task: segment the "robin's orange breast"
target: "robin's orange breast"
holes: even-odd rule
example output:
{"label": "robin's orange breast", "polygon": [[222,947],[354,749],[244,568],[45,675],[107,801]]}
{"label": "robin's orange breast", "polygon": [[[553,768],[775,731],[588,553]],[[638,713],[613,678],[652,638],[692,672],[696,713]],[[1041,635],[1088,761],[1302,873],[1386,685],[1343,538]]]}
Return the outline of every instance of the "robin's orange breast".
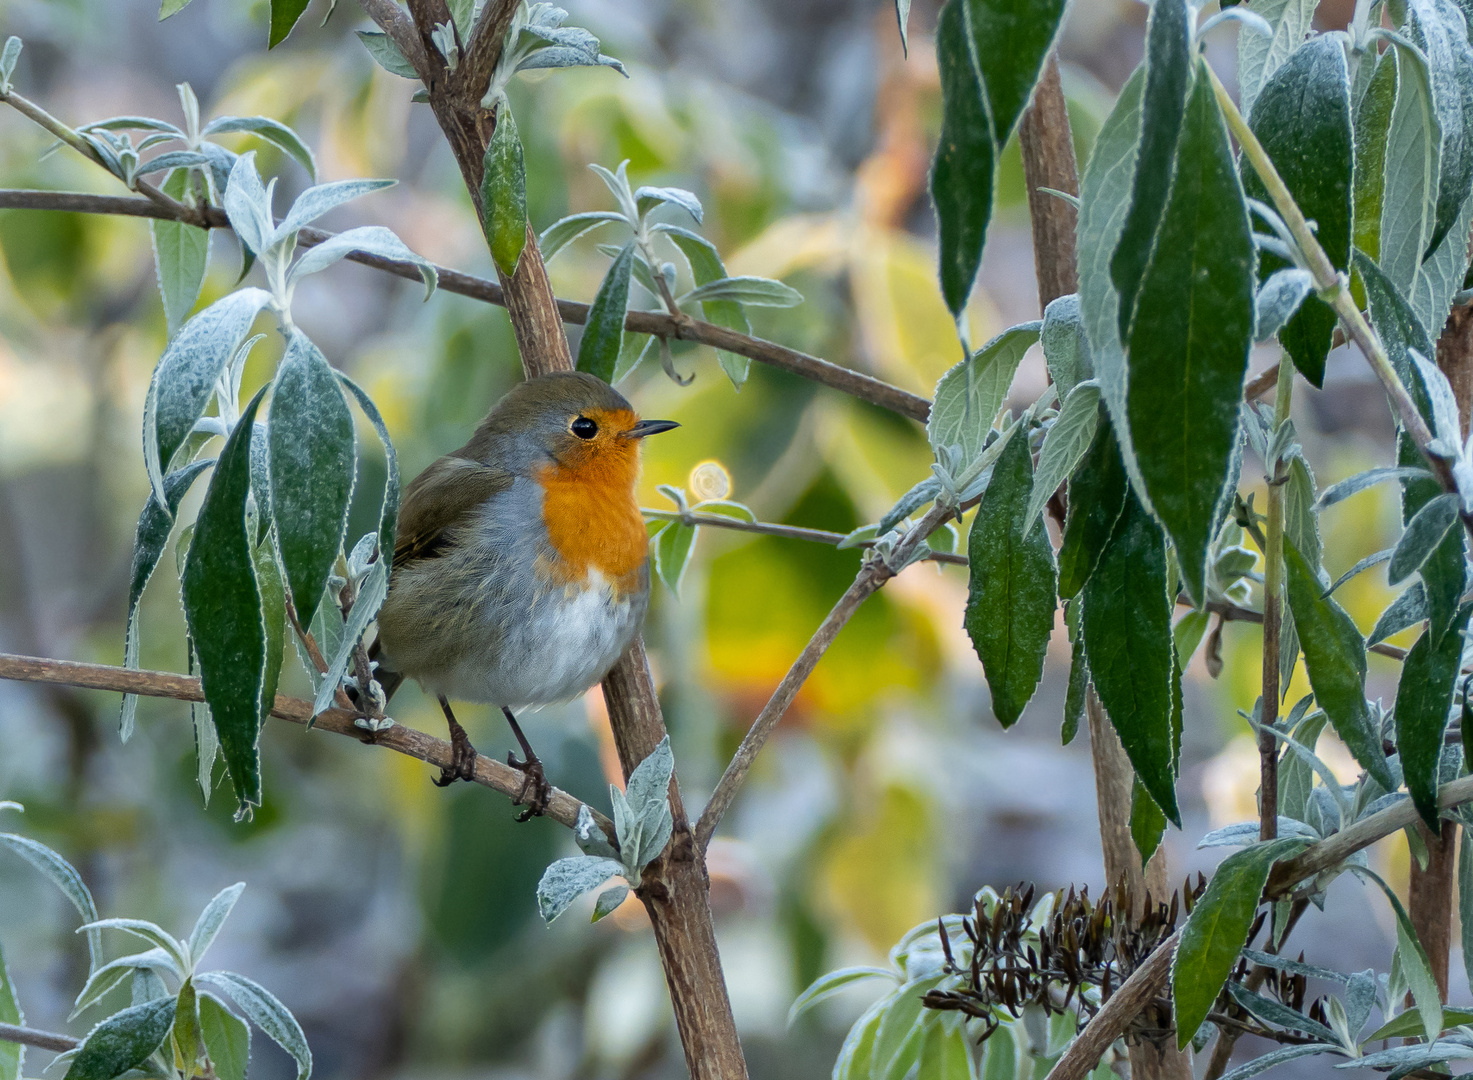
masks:
{"label": "robin's orange breast", "polygon": [[641,571],[648,554],[648,535],[633,492],[639,469],[638,443],[632,440],[610,440],[572,464],[546,466],[536,477],[544,492],[542,515],[550,543],[561,562],[547,569],[563,584],[583,584],[591,570],[599,572],[620,593],[640,588]]}

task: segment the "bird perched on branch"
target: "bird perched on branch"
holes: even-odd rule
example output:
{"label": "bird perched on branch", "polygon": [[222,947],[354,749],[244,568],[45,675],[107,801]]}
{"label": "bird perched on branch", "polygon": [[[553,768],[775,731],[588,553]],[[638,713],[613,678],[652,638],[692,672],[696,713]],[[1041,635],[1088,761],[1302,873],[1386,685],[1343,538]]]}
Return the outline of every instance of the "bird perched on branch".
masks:
{"label": "bird perched on branch", "polygon": [[551,789],[541,764],[517,722],[517,711],[573,699],[604,678],[640,630],[649,598],[648,534],[635,497],[642,438],[680,426],[665,420],[640,420],[622,394],[592,375],[568,371],[531,379],[515,387],[492,409],[466,445],[432,464],[405,488],[389,591],[378,617],[378,650],[386,670],[380,679],[389,693],[407,676],[437,697],[448,722],[454,757],[436,784],[473,778],[476,752],[451,709],[449,698],[499,705],[521,746],[523,758],[510,753],[507,762],[527,777],[518,801],[529,803],[519,820],[543,812]]}

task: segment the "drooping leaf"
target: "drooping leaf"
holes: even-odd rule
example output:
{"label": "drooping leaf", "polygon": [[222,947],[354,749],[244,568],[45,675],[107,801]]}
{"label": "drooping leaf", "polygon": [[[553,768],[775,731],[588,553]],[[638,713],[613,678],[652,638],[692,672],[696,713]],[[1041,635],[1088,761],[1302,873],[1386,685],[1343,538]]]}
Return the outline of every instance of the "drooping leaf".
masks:
{"label": "drooping leaf", "polygon": [[306,8],[310,0],[271,0],[270,29],[268,48],[273,48],[286,38]]}
{"label": "drooping leaf", "polygon": [[[198,298],[207,266],[211,231],[176,221],[154,220],[151,224],[156,273],[169,331],[174,332],[188,315]],[[178,169],[168,175],[161,187],[162,192],[178,200],[184,198],[190,187],[192,172],[187,169]]]}
{"label": "drooping leaf", "polygon": [[330,211],[362,196],[394,186],[398,181],[390,179],[350,179],[319,184],[308,188],[296,198],[286,216],[273,233],[272,243],[276,243],[299,230]]}
{"label": "drooping leaf", "polygon": [[355,441],[353,421],[336,374],[318,348],[300,331],[293,331],[275,379],[269,429],[271,486],[282,569],[301,623],[309,625],[346,535],[348,510],[355,478]]}
{"label": "drooping leaf", "polygon": [[1017,721],[1037,688],[1054,620],[1056,574],[1052,549],[1043,522],[1035,517],[1029,526],[1027,510],[1033,486],[1033,466],[1026,438],[1012,438],[995,465],[992,478],[979,506],[969,539],[970,584],[964,626],[982,662],[991,695],[993,713],[1005,729]]}
{"label": "drooping leaf", "polygon": [[1088,338],[1084,325],[1081,303],[1077,293],[1055,299],[1046,307],[1040,337],[1040,342],[1049,372],[1056,386],[1061,401],[1067,401],[1075,386],[1094,377],[1093,363]]}
{"label": "drooping leaf", "polygon": [[1086,651],[1095,688],[1137,774],[1150,796],[1172,822],[1181,825],[1175,790],[1175,740],[1172,721],[1173,645],[1171,631],[1172,598],[1168,594],[1165,540],[1158,524],[1129,493],[1098,562],[1083,588],[1083,626]]}
{"label": "drooping leaf", "polygon": [[653,566],[656,574],[673,595],[679,595],[679,586],[693,549],[698,528],[671,521],[653,537],[650,550]]}
{"label": "drooping leaf", "polygon": [[1300,1058],[1336,1051],[1338,1047],[1330,1044],[1311,1043],[1284,1047],[1269,1052],[1225,1073],[1221,1080],[1248,1080],[1280,1064]]}
{"label": "drooping leaf", "polygon": [[1314,290],[1313,274],[1297,267],[1279,269],[1267,276],[1255,295],[1255,320],[1254,341],[1263,342],[1276,335],[1295,314]]}
{"label": "drooping leaf", "polygon": [[870,967],[846,967],[829,972],[815,980],[795,999],[788,1012],[787,1023],[790,1028],[798,1017],[821,1002],[826,1000],[857,981],[873,978],[895,979],[895,973],[888,968]]}
{"label": "drooping leaf", "polygon": [[1388,570],[1388,584],[1395,586],[1411,574],[1418,571],[1452,528],[1459,523],[1457,496],[1445,493],[1437,496],[1423,505],[1411,518],[1391,555]]}
{"label": "drooping leaf", "polygon": [[246,1080],[250,1051],[250,1030],[246,1022],[237,1017],[214,995],[201,992],[198,997],[202,1037],[218,1080]]}
{"label": "drooping leaf", "polygon": [[[1278,769],[1278,804],[1280,813],[1301,822],[1306,821],[1308,804],[1314,784],[1314,772],[1309,762],[1297,753],[1286,752],[1280,761]],[[1313,752],[1321,732],[1328,721],[1327,715],[1320,709],[1299,723],[1292,733],[1294,739]]]}
{"label": "drooping leaf", "polygon": [[68,1068],[64,1080],[110,1080],[145,1062],[163,1042],[174,1019],[175,998],[168,996],[122,1010],[98,1024],[88,1035]]}
{"label": "drooping leaf", "polygon": [[[658,229],[666,234],[676,245],[685,257],[691,270],[694,282],[699,287],[727,277],[727,273],[717,250],[711,242],[689,230],[674,225],[659,225]],[[733,300],[711,299],[702,301],[702,312],[707,322],[743,333],[750,333],[750,323],[740,303]],[[723,350],[717,350],[718,363],[736,388],[740,389],[747,377],[750,358]]]}
{"label": "drooping leaf", "polygon": [[1463,605],[1451,625],[1440,636],[1428,629],[1411,648],[1404,661],[1395,704],[1397,747],[1407,788],[1423,820],[1435,834],[1439,832],[1438,776],[1455,683],[1459,676],[1463,646],[1462,632],[1467,625],[1471,606]]}
{"label": "drooping leaf", "polygon": [[248,533],[245,510],[250,478],[249,459],[250,433],[265,387],[249,403],[222,452],[199,513],[181,581],[186,618],[200,663],[201,688],[212,715],[241,812],[260,803],[259,738],[262,688],[266,666],[266,638],[253,558],[254,540]]}
{"label": "drooping leaf", "polygon": [[1061,744],[1068,745],[1076,735],[1086,706],[1086,696],[1090,680],[1080,621],[1078,602],[1070,604],[1066,612],[1066,619],[1072,644],[1070,669],[1061,732]]}
{"label": "drooping leaf", "polygon": [[[203,135],[231,133],[249,133],[270,142],[296,160],[304,168],[310,180],[316,181],[317,169],[315,158],[310,148],[292,128],[272,118],[263,116],[220,116],[210,121],[202,130]],[[207,146],[202,145],[201,150],[207,150]]]}
{"label": "drooping leaf", "polygon": [[[1437,249],[1453,226],[1473,184],[1473,132],[1467,129],[1473,114],[1473,49],[1469,45],[1464,14],[1453,0],[1408,0],[1414,30],[1427,56],[1432,99],[1440,141],[1438,184],[1431,232],[1424,250],[1424,257]],[[1461,244],[1466,252],[1468,237],[1464,236]]]}
{"label": "drooping leaf", "polygon": [[288,284],[294,284],[303,277],[320,271],[355,253],[361,253],[413,264],[420,274],[426,288],[426,300],[431,296],[438,284],[438,271],[434,264],[408,248],[396,234],[383,226],[362,226],[343,231],[308,249],[292,266],[288,274]]}
{"label": "drooping leaf", "polygon": [[982,255],[992,208],[996,154],[986,94],[973,49],[969,0],[948,0],[937,19],[936,44],[942,91],[942,128],[929,185],[937,216],[941,289],[947,308],[958,319],[969,298]]}
{"label": "drooping leaf", "polygon": [[622,344],[628,301],[630,279],[636,244],[632,240],[626,243],[606,274],[590,309],[578,352],[577,369],[594,375],[611,382]]}
{"label": "drooping leaf", "polygon": [[[143,592],[167,545],[175,514],[184,495],[197,477],[212,464],[212,459],[192,463],[165,478],[164,486],[168,507],[166,512],[151,493],[140,517],[135,535],[125,636],[124,668],[138,669],[140,648],[138,621],[138,608]],[[132,733],[136,717],[137,695],[125,694],[122,702],[119,728],[121,741],[127,742]]]}
{"label": "drooping leaf", "polygon": [[527,233],[526,183],[522,147],[509,104],[503,99],[497,110],[496,125],[484,155],[481,191],[486,239],[498,268],[507,278],[514,274],[525,244]]}
{"label": "drooping leaf", "polygon": [[375,62],[391,73],[407,79],[418,80],[419,76],[414,67],[399,49],[397,45],[388,34],[378,31],[358,30],[356,33]]}
{"label": "drooping leaf", "polygon": [[1176,155],[1176,170],[1152,256],[1139,285],[1139,307],[1130,336],[1127,406],[1132,438],[1151,505],[1174,543],[1186,591],[1199,603],[1204,602],[1207,550],[1217,526],[1217,515],[1237,439],[1242,386],[1253,335],[1253,247],[1247,213],[1228,137],[1207,75],[1197,77]]}
{"label": "drooping leaf", "polygon": [[717,279],[698,286],[678,299],[682,302],[712,299],[732,301],[755,306],[778,307],[784,308],[796,306],[804,301],[802,294],[784,283],[773,279],[750,276],[739,276]]}
{"label": "drooping leaf", "polygon": [[278,998],[263,987],[242,975],[227,971],[212,971],[196,976],[196,981],[202,985],[210,985],[228,994],[254,1024],[291,1056],[298,1068],[296,1080],[307,1080],[312,1071],[312,1056],[302,1029],[291,1012]]}
{"label": "drooping leaf", "polygon": [[[1459,527],[1446,529],[1436,547],[1420,561],[1418,568],[1426,594],[1429,624],[1435,636],[1440,637],[1455,620],[1466,585],[1465,530]],[[1409,479],[1403,482],[1402,513],[1405,533],[1424,509],[1443,494],[1440,485],[1434,480]],[[1398,463],[1403,466],[1423,465],[1425,460],[1405,432],[1398,434]],[[1428,531],[1435,531],[1439,521],[1434,518]]]}
{"label": "drooping leaf", "polygon": [[1257,845],[1232,854],[1218,867],[1205,893],[1196,903],[1183,929],[1172,967],[1173,1004],[1178,1047],[1184,1048],[1210,1011],[1244,945],[1274,861],[1304,847],[1304,839],[1285,838]]}
{"label": "drooping leaf", "polygon": [[313,707],[314,715],[319,714],[332,706],[339,685],[352,663],[356,647],[381,607],[387,594],[389,559],[381,555],[372,564],[362,582],[347,619],[343,635],[335,652],[328,658],[328,669],[319,684]]}
{"label": "drooping leaf", "polygon": [[1419,580],[1398,596],[1382,613],[1367,640],[1368,648],[1428,618],[1425,589]]}
{"label": "drooping leaf", "polygon": [[1097,384],[1087,383],[1075,387],[1064,401],[1057,418],[1045,437],[1039,456],[1038,467],[1024,525],[1030,527],[1038,519],[1049,499],[1075,470],[1093,443],[1100,412],[1100,396]]}
{"label": "drooping leaf", "polygon": [[[1393,49],[1374,60],[1375,70],[1356,108],[1355,137],[1354,218],[1353,245],[1374,260],[1380,255],[1380,229],[1385,187],[1386,156],[1389,130],[1397,93],[1397,62]],[[1363,66],[1372,64],[1373,60],[1368,54],[1361,61]]]}
{"label": "drooping leaf", "polygon": [[619,861],[593,856],[577,856],[558,860],[547,867],[537,887],[538,910],[545,922],[550,923],[560,915],[580,896],[603,884],[611,878],[622,875],[625,869]]}
{"label": "drooping leaf", "polygon": [[940,454],[948,447],[959,448],[962,462],[968,465],[976,461],[985,447],[988,433],[1005,399],[1020,361],[1028,349],[1038,341],[1042,322],[1034,321],[1012,327],[998,335],[945,374],[938,383],[927,426],[928,438],[934,451]]}
{"label": "drooping leaf", "polygon": [[[1317,224],[1315,236],[1337,270],[1347,270],[1351,252],[1353,145],[1349,75],[1343,47],[1332,35],[1320,35],[1297,48],[1262,87],[1249,121],[1302,212]],[[1337,317],[1331,308],[1316,297],[1309,297],[1278,335],[1299,371],[1314,385],[1320,387]],[[1244,167],[1244,186],[1248,195],[1267,202],[1268,192],[1252,168]],[[1264,277],[1290,265],[1276,256],[1266,253],[1260,271]]]}
{"label": "drooping leaf", "polygon": [[1130,828],[1131,835],[1143,866],[1149,861],[1161,842],[1168,822],[1137,777],[1133,783]]}
{"label": "drooping leaf", "polygon": [[1324,596],[1324,585],[1290,540],[1284,546],[1286,592],[1298,629],[1308,677],[1316,699],[1341,738],[1360,764],[1388,791],[1396,787],[1382,750],[1365,697],[1364,684],[1366,668],[1365,644],[1353,621],[1332,597]]}
{"label": "drooping leaf", "polygon": [[993,144],[1000,148],[1008,142],[1031,96],[1044,62],[1052,47],[1060,26],[1065,6],[1064,0],[967,0],[969,27],[992,121]]}
{"label": "drooping leaf", "polygon": [[1187,92],[1192,70],[1188,0],[1160,0],[1152,6],[1147,25],[1144,96],[1142,102],[1142,118],[1129,209],[1110,264],[1111,279],[1119,297],[1118,332],[1121,341],[1129,341],[1137,304],[1138,291],[1155,243],[1156,233],[1167,204],[1175,163],[1178,139],[1185,115]]}
{"label": "drooping leaf", "polygon": [[386,477],[380,512],[379,543],[378,549],[381,556],[394,551],[400,498],[400,478],[397,455],[382,415],[365,391],[345,375],[338,373],[338,378],[353,396],[378,435],[385,454]]}
{"label": "drooping leaf", "polygon": [[1272,30],[1272,35],[1241,31],[1238,38],[1238,66],[1237,70],[1242,112],[1249,115],[1262,86],[1302,43],[1310,31],[1318,0],[1255,0],[1251,9],[1267,21]]}
{"label": "drooping leaf", "polygon": [[1068,511],[1059,554],[1059,595],[1066,600],[1077,595],[1098,563],[1127,499],[1128,481],[1111,425],[1102,408],[1091,446],[1070,481]]}

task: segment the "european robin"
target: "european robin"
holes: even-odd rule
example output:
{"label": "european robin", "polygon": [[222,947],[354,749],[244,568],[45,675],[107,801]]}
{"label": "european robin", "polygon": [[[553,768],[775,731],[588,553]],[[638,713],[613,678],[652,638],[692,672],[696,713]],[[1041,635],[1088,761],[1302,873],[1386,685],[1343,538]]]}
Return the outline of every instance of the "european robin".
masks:
{"label": "european robin", "polygon": [[406,676],[437,697],[447,719],[455,757],[436,784],[472,777],[476,752],[451,710],[449,699],[489,703],[501,707],[525,755],[507,760],[528,777],[521,794],[530,804],[522,819],[543,810],[551,787],[515,716],[517,711],[572,699],[603,679],[640,630],[649,599],[648,536],[635,496],[642,438],[680,426],[669,420],[641,420],[621,394],[593,375],[571,372],[542,376],[519,384],[495,405],[465,446],[429,465],[404,491],[389,592],[378,616],[378,651],[387,670],[381,681],[389,692]]}

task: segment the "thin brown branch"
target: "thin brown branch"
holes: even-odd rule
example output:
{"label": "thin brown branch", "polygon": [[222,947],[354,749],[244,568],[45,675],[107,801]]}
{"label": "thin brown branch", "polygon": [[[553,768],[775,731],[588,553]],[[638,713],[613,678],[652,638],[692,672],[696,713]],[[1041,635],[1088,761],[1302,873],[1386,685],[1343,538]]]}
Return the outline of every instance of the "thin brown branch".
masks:
{"label": "thin brown branch", "polygon": [[[85,688],[194,702],[204,701],[199,679],[176,674],[0,653],[0,679]],[[380,746],[444,769],[452,764],[452,748],[448,742],[398,724],[374,736],[355,726],[356,712],[334,708],[318,715],[312,729],[351,737],[360,742]],[[516,799],[526,783],[523,774],[492,758],[480,754],[476,757],[474,781]],[[572,828],[584,803],[567,793],[555,788],[545,816]],[[312,720],[312,703],[279,694],[270,715],[306,727]],[[613,823],[594,809],[594,819],[610,838],[614,837]]]}
{"label": "thin brown branch", "polygon": [[[686,316],[677,319],[663,312],[630,310],[624,323],[628,331],[693,342],[728,351],[816,382],[923,423],[929,415],[930,401],[873,377],[766,340]],[[177,212],[144,198],[65,192],[0,189],[0,209],[36,209],[179,220],[208,227],[228,229],[230,225],[223,211],[216,207],[189,208],[180,204]],[[507,293],[499,283],[438,265],[439,289],[507,308]],[[417,282],[422,278],[416,264],[353,251],[347,260]],[[557,298],[556,303],[561,322],[578,325],[586,322],[590,304]],[[335,234],[307,226],[299,232],[298,247],[304,250],[321,243]]]}
{"label": "thin brown branch", "polygon": [[80,1040],[73,1037],[0,1022],[0,1040],[52,1051],[63,1052],[74,1049],[82,1044]]}
{"label": "thin brown branch", "polygon": [[1056,53],[1050,53],[1029,108],[1023,116],[1019,136],[1028,194],[1035,263],[1041,309],[1059,297],[1078,291],[1075,233],[1078,212],[1072,205],[1041,189],[1046,188],[1077,196],[1078,192],[1077,164],[1073,147],[1071,126],[1061,85]]}
{"label": "thin brown branch", "polygon": [[[648,519],[678,522],[688,526],[708,526],[742,532],[835,545],[846,539],[846,534],[811,528],[764,522],[750,522],[717,514],[656,510],[644,508],[640,511]],[[951,565],[968,566],[970,562],[966,556],[935,551],[930,551],[923,556],[925,560]],[[856,547],[869,548],[874,547],[874,540],[857,542]]]}

